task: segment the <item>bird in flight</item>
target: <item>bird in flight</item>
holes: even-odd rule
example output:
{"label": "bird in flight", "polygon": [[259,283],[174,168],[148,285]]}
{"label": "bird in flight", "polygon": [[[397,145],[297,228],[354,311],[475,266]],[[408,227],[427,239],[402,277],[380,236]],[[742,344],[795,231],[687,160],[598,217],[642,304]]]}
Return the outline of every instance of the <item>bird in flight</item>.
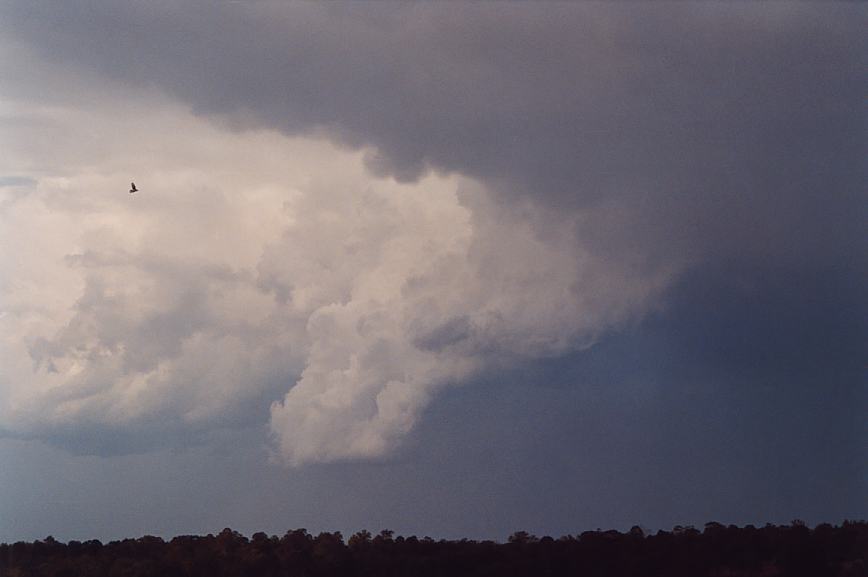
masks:
{"label": "bird in flight", "polygon": [[137,192],[138,192],[138,190],[134,182],[131,182],[131,187],[129,191],[130,194]]}

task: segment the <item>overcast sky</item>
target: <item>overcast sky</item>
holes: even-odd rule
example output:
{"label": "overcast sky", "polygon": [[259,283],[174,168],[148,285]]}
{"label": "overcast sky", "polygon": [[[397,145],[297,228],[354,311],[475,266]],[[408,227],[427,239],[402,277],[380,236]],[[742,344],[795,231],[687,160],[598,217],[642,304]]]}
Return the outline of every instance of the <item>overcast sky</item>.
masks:
{"label": "overcast sky", "polygon": [[216,532],[227,526],[243,531],[394,529],[402,534],[503,539],[515,529],[557,535],[597,528],[662,527],[702,523],[831,522],[868,517],[868,138],[865,97],[868,92],[868,11],[862,4],[323,3],[233,2],[46,2],[2,0],[0,15],[0,540],[95,538]]}

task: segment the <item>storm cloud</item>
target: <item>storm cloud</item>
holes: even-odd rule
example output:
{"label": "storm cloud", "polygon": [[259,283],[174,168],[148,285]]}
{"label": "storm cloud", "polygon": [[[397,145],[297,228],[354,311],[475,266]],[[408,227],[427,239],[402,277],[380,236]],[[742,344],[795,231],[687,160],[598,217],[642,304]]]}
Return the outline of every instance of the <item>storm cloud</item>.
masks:
{"label": "storm cloud", "polygon": [[[290,463],[384,456],[399,446],[431,399],[443,386],[462,383],[490,365],[559,354],[593,343],[602,332],[642,317],[675,272],[665,267],[637,271],[576,245],[577,218],[559,218],[543,238],[534,230],[542,209],[529,206],[519,213],[504,209],[481,184],[463,177],[430,175],[410,184],[370,175],[363,162],[364,152],[342,150],[321,139],[291,139],[273,131],[232,132],[213,125],[155,94],[139,95],[117,86],[89,104],[48,109],[15,100],[16,114],[52,137],[39,147],[54,160],[27,195],[5,205],[2,217],[4,250],[3,322],[2,424],[8,435],[42,438],[78,451],[117,452],[146,448],[148,442],[178,444],[212,428],[270,423],[281,456]],[[34,131],[28,128],[7,131],[9,157],[27,156]],[[125,191],[129,173],[135,173],[141,191],[132,197]],[[117,140],[115,134],[135,134],[135,139]],[[176,134],[166,141],[166,126]]]}
{"label": "storm cloud", "polygon": [[629,252],[652,241],[665,258],[680,254],[755,252],[773,258],[820,258],[848,242],[860,220],[852,213],[864,174],[863,75],[866,57],[863,8],[850,5],[634,5],[557,4],[535,7],[520,3],[501,5],[292,4],[274,2],[117,4],[89,3],[13,3],[6,11],[9,31],[66,63],[83,65],[134,85],[162,87],[204,115],[221,115],[238,126],[274,126],[290,134],[323,132],[348,145],[370,147],[368,166],[377,173],[412,181],[430,169],[453,171],[482,180],[503,197],[529,197],[562,210],[603,204],[612,207],[612,220],[582,232],[585,237]]}
{"label": "storm cloud", "polygon": [[[1,426],[13,434],[55,437],[76,422],[122,428],[136,422],[210,426],[229,420],[269,420],[281,458],[292,463],[389,455],[415,426],[430,399],[446,386],[467,382],[487,369],[571,353],[668,305],[667,291],[693,270],[704,270],[722,286],[737,286],[761,296],[782,289],[773,272],[819,274],[846,291],[866,281],[866,172],[864,7],[856,5],[751,5],[455,4],[111,3],[6,2],[0,26],[24,56],[49,62],[67,76],[30,78],[4,90],[20,121],[3,125],[18,158],[31,158],[39,130],[57,131],[55,168],[31,167],[37,192],[4,207],[4,245],[55,226],[54,242],[32,240],[30,257],[3,259],[19,283],[3,292],[7,341]],[[109,183],[134,168],[150,177],[136,209],[109,198]],[[82,147],[81,136],[101,124],[105,137],[123,128],[144,138],[110,153],[104,144]],[[38,284],[48,270],[67,290],[62,298]],[[77,101],[57,123],[67,84]],[[87,82],[134,87],[108,96]],[[107,167],[91,171],[87,154],[109,156]],[[87,95],[114,111],[99,121]]]}

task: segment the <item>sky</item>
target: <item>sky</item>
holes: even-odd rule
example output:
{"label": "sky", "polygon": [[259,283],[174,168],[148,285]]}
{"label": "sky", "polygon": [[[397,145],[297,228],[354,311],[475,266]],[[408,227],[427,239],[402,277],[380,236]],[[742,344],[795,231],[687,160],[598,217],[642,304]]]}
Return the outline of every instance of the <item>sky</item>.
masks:
{"label": "sky", "polygon": [[732,523],[838,522],[868,517],[868,236],[865,6],[857,3],[288,3],[268,1],[49,2],[1,0],[0,16],[0,540],[116,538],[216,532],[226,526],[244,532],[395,530],[397,534],[503,539],[516,530],[561,536],[596,529]]}

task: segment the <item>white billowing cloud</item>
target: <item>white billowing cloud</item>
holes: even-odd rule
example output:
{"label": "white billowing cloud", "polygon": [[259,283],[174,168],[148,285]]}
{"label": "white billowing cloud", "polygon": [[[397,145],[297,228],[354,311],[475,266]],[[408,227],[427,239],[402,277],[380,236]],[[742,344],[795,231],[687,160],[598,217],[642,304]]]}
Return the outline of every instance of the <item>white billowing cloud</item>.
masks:
{"label": "white billowing cloud", "polygon": [[[583,223],[595,218],[593,210],[560,216],[530,203],[498,203],[481,185],[461,176],[432,174],[413,184],[377,178],[365,169],[365,151],[348,151],[317,137],[289,138],[270,131],[235,132],[200,118],[156,94],[133,95],[105,84],[98,100],[40,106],[23,97],[0,98],[0,174],[16,185],[0,189],[0,432],[51,439],[78,426],[107,431],[200,429],[269,418],[278,456],[290,464],[387,455],[401,443],[439,388],[463,382],[493,363],[555,355],[592,343],[598,335],[648,311],[674,271],[605,256],[578,241]],[[141,192],[127,195],[129,180],[135,180]]]}
{"label": "white billowing cloud", "polygon": [[[283,204],[290,195],[279,186],[280,158],[261,158],[264,151],[299,159],[319,155],[316,144],[301,145],[266,134],[236,135],[221,132],[179,110],[166,106],[153,112],[147,102],[135,109],[112,109],[104,102],[99,109],[42,110],[23,106],[14,113],[28,125],[41,125],[48,136],[38,157],[51,160],[52,167],[28,173],[39,181],[28,193],[5,205],[0,219],[3,325],[2,428],[32,434],[79,423],[121,426],[131,422],[176,420],[193,424],[225,417],[227,412],[303,366],[303,348],[274,309],[272,298],[256,287],[255,266],[263,245],[279,234],[290,218]],[[12,159],[28,141],[28,130],[3,130],[3,142]],[[142,190],[134,196],[126,193],[133,176]],[[15,170],[17,165],[6,161],[3,170]],[[246,167],[244,174],[235,169],[235,161]]]}
{"label": "white billowing cloud", "polygon": [[[273,405],[271,425],[283,456],[291,463],[381,455],[391,450],[414,425],[422,409],[440,387],[461,382],[488,364],[557,354],[592,343],[598,334],[644,312],[669,279],[668,270],[643,277],[614,264],[600,262],[576,245],[572,219],[551,222],[552,230],[539,231],[529,216],[512,213],[492,203],[482,190],[470,188],[462,196],[473,208],[458,203],[453,195],[427,195],[423,205],[409,195],[377,208],[378,231],[370,230],[365,208],[358,219],[346,214],[347,237],[341,250],[327,249],[317,280],[331,298],[309,314],[307,330],[311,345],[303,375],[281,402]],[[314,221],[293,230],[267,252],[259,268],[280,294],[319,294],[314,288],[293,282],[296,265],[286,257],[294,246],[308,246],[318,223]],[[358,243],[361,235],[368,235],[368,242]],[[308,255],[321,254],[312,247]]]}

